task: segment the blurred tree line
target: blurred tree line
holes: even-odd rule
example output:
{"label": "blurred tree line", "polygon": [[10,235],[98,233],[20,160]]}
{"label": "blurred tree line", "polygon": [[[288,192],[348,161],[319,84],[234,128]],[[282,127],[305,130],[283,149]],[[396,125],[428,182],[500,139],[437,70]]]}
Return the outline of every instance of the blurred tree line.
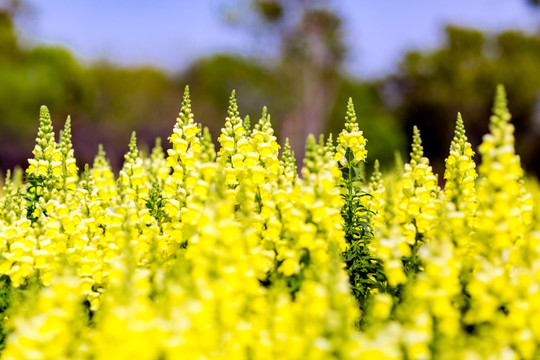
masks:
{"label": "blurred tree line", "polygon": [[77,61],[67,50],[56,47],[35,47],[28,49],[20,45],[9,13],[0,11],[0,169],[12,168],[16,165],[26,166],[32,150],[37,132],[39,105],[47,105],[51,111],[54,123],[58,131],[69,114],[73,119],[73,138],[76,155],[83,163],[91,163],[97,151],[98,143],[103,143],[114,165],[118,166],[127,147],[131,130],[138,130],[143,139],[147,141],[164,132],[164,119],[169,119],[169,132],[171,127],[170,120],[175,118],[176,110],[181,93],[168,76],[156,70],[147,68],[125,69],[101,63],[86,67]]}
{"label": "blurred tree line", "polygon": [[508,31],[493,35],[485,34],[479,31],[448,26],[445,31],[446,39],[441,48],[428,52],[409,52],[404,58],[397,72],[383,81],[381,87],[388,106],[399,119],[407,134],[411,134],[413,125],[417,124],[423,133],[423,139],[426,152],[435,162],[435,166],[442,174],[443,160],[448,152],[447,144],[451,142],[457,111],[462,112],[468,136],[474,148],[480,144],[482,137],[488,130],[488,120],[490,115],[496,84],[501,83],[505,85],[507,91],[512,121],[515,126],[516,149],[522,160],[522,164],[530,171],[540,175],[540,73],[538,66],[540,62],[540,35],[528,35],[515,31]]}
{"label": "blurred tree line", "polygon": [[[384,108],[376,84],[347,77],[342,71],[342,59],[344,52],[341,35],[341,22],[337,16],[323,7],[302,4],[297,0],[286,3],[288,7],[278,10],[284,17],[268,15],[268,4],[256,4],[251,10],[279,38],[281,49],[277,60],[268,62],[263,60],[230,55],[215,55],[195,61],[189,68],[179,74],[167,74],[151,68],[124,68],[104,62],[84,65],[76,60],[67,50],[57,47],[26,47],[18,40],[12,19],[14,11],[0,11],[0,168],[11,168],[16,165],[26,166],[26,159],[30,156],[37,130],[39,105],[48,105],[58,130],[68,115],[72,116],[72,130],[76,156],[80,164],[91,163],[97,151],[98,143],[102,143],[115,168],[120,165],[132,130],[137,131],[139,142],[149,148],[157,135],[163,137],[165,147],[180,106],[183,89],[186,84],[190,86],[196,120],[209,128],[216,139],[224,122],[230,92],[235,88],[242,115],[250,115],[252,123],[259,119],[263,106],[267,106],[281,143],[289,136],[298,156],[302,157],[304,144],[308,133],[339,132],[343,124],[347,98],[354,97],[361,124],[370,140],[371,155],[389,163],[393,160],[393,149],[403,149],[405,142],[397,122]],[[311,39],[306,42],[304,37],[307,33]]]}
{"label": "blurred tree line", "polygon": [[24,167],[32,149],[37,130],[39,105],[46,104],[51,111],[55,125],[60,129],[67,115],[71,115],[75,153],[81,165],[92,162],[98,143],[102,143],[114,167],[118,168],[126,151],[131,131],[135,130],[143,147],[151,148],[156,136],[163,137],[165,147],[178,112],[184,85],[190,86],[196,121],[208,126],[216,139],[224,122],[230,90],[236,89],[241,114],[250,116],[252,123],[258,120],[263,106],[267,106],[281,143],[289,136],[300,159],[307,133],[338,133],[343,125],[347,97],[354,99],[360,125],[368,140],[369,159],[379,159],[383,165],[393,165],[395,150],[405,155],[413,124],[419,124],[427,154],[440,175],[453,132],[457,111],[462,112],[472,145],[478,145],[487,128],[496,83],[505,83],[516,127],[517,148],[529,170],[539,173],[540,73],[535,70],[540,58],[540,38],[512,31],[490,36],[474,30],[451,27],[446,28],[446,42],[437,50],[425,52],[411,52],[405,55],[397,71],[383,79],[361,80],[347,74],[343,66],[347,50],[340,18],[324,0],[252,0],[241,14],[245,27],[258,28],[263,40],[276,45],[276,55],[256,58],[219,54],[197,60],[188,68],[176,74],[168,74],[152,68],[124,68],[105,62],[83,65],[64,49],[56,47],[26,47],[18,38],[12,19],[16,12],[11,9],[0,10],[0,168]]}

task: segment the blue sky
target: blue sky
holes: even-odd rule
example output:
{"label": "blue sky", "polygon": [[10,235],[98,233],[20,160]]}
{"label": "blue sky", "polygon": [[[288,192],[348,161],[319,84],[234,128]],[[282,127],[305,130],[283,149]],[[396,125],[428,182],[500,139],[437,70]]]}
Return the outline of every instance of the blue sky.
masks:
{"label": "blue sky", "polygon": [[[20,19],[19,25],[25,39],[31,43],[42,42],[66,46],[80,58],[89,61],[105,58],[117,63],[127,65],[152,64],[172,71],[181,69],[198,57],[217,52],[238,52],[246,54],[254,54],[263,47],[241,26],[232,26],[225,21],[226,14],[233,4],[236,11],[241,11],[249,0],[179,0],[175,1],[159,0],[27,0],[34,11]],[[532,32],[540,25],[540,11],[534,11],[526,5],[526,0],[335,0],[330,3],[344,19],[346,38],[350,51],[346,68],[355,75],[366,77],[381,76],[393,69],[404,52],[410,49],[431,49],[442,42],[444,25],[449,23],[474,27],[488,31],[498,31],[511,28]]]}

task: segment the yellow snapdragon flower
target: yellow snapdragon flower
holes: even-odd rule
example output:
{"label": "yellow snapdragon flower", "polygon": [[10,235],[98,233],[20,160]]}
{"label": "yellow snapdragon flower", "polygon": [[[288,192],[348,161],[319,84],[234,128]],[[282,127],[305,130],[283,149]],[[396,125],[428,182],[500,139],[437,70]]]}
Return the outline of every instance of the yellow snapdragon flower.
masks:
{"label": "yellow snapdragon flower", "polygon": [[337,141],[335,160],[342,164],[346,164],[348,160],[346,157],[346,151],[350,148],[355,164],[365,160],[368,152],[365,150],[366,140],[363,136],[363,132],[359,130],[359,125],[358,125],[353,103],[350,97],[347,108],[345,127],[339,135]]}

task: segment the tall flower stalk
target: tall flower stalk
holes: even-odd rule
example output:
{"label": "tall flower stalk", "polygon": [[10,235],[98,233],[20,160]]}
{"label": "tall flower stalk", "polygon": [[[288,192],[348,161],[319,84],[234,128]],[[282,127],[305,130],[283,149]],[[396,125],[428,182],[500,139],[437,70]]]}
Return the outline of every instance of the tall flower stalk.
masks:
{"label": "tall flower stalk", "polygon": [[359,129],[352,99],[349,99],[347,108],[345,128],[339,135],[336,156],[342,177],[339,185],[344,203],[341,209],[341,213],[343,220],[343,228],[346,240],[349,246],[344,255],[353,293],[359,304],[361,309],[365,311],[371,292],[382,290],[385,279],[381,262],[370,252],[370,241],[373,235],[370,223],[370,211],[366,206],[366,198],[370,196],[366,191],[362,190],[361,186],[363,182],[362,171],[367,153],[365,149],[366,140]]}

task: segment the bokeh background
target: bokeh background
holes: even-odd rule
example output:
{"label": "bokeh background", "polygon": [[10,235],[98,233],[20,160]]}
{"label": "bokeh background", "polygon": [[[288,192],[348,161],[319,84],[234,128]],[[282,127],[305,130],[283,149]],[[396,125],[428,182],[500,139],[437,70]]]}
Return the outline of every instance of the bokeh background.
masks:
{"label": "bokeh background", "polygon": [[281,144],[287,136],[300,159],[308,133],[338,134],[343,125],[347,98],[353,97],[361,127],[368,140],[369,163],[378,158],[384,167],[393,165],[396,152],[406,158],[413,125],[419,125],[427,155],[441,176],[458,110],[462,114],[470,140],[475,148],[486,133],[496,84],[501,83],[506,86],[516,131],[516,148],[530,174],[540,174],[540,3],[533,0],[376,1],[362,0],[218,0],[179,1],[36,0],[0,0],[0,170],[27,165],[37,132],[39,108],[42,104],[49,106],[57,131],[61,128],[67,116],[71,114],[74,148],[80,167],[92,162],[100,142],[115,168],[120,167],[132,131],[136,130],[141,147],[151,148],[156,137],[166,140],[172,131],[185,85],[190,85],[195,120],[210,128],[215,140],[224,122],[230,91],[235,88],[241,112],[257,122],[263,106],[267,106]]}

